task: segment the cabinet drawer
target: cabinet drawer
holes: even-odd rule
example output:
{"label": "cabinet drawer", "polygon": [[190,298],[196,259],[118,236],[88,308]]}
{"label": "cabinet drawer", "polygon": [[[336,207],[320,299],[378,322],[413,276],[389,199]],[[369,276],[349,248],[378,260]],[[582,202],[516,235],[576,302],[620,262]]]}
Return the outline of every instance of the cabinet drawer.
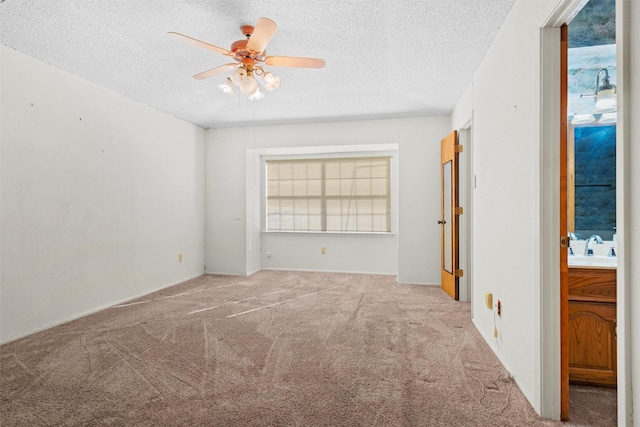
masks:
{"label": "cabinet drawer", "polygon": [[616,269],[610,269],[574,268],[569,268],[568,279],[569,277],[569,301],[583,301],[606,302],[616,303]]}

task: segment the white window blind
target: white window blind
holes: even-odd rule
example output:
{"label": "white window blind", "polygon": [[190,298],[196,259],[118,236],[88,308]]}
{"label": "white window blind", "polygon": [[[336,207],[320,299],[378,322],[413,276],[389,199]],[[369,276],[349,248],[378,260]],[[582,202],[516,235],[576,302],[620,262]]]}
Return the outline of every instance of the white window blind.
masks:
{"label": "white window blind", "polygon": [[390,170],[391,156],[378,157],[335,158],[290,160],[266,160],[266,227],[267,231],[308,231],[331,232],[391,232],[391,175]]}

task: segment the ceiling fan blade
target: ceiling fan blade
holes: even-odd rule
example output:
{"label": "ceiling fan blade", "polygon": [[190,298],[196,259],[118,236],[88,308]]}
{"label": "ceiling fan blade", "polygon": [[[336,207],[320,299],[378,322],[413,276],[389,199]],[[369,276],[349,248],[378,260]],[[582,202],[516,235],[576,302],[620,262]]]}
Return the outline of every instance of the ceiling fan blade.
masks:
{"label": "ceiling fan blade", "polygon": [[283,56],[270,56],[264,59],[267,65],[274,66],[288,67],[311,68],[323,68],[326,63],[324,59],[318,58],[289,57]]}
{"label": "ceiling fan blade", "polygon": [[219,74],[236,67],[240,64],[236,63],[229,63],[200,73],[193,76],[193,78],[198,79],[205,79]]}
{"label": "ceiling fan blade", "polygon": [[262,53],[273,36],[277,29],[277,24],[273,21],[267,18],[260,18],[257,23],[247,43],[246,48],[249,52],[256,54]]}
{"label": "ceiling fan blade", "polygon": [[228,50],[200,40],[178,33],[174,32],[168,32],[169,36],[179,39],[196,46],[218,53],[229,56],[233,56],[233,53]]}

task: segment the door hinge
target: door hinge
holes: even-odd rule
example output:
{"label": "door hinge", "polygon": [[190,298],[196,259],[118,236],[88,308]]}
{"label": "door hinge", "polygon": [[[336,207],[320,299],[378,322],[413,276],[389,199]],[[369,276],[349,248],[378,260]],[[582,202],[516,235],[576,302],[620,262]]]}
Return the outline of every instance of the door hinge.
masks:
{"label": "door hinge", "polygon": [[458,144],[459,145],[455,145],[455,153],[462,153],[464,149],[463,146]]}
{"label": "door hinge", "polygon": [[570,242],[571,240],[569,236],[561,236],[560,239],[560,247],[563,248],[569,248],[570,246]]}
{"label": "door hinge", "polygon": [[456,269],[455,272],[455,277],[462,277],[464,276],[464,272],[463,269]]}
{"label": "door hinge", "polygon": [[454,213],[457,215],[463,215],[463,207],[455,207],[454,209]]}

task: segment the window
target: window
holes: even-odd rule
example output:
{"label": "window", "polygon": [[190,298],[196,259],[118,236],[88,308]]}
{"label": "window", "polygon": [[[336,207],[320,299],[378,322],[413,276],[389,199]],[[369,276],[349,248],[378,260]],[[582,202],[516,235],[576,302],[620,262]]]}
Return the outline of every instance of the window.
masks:
{"label": "window", "polygon": [[391,232],[391,191],[390,172],[391,156],[382,157],[334,158],[290,160],[266,160],[266,231],[353,232]]}

